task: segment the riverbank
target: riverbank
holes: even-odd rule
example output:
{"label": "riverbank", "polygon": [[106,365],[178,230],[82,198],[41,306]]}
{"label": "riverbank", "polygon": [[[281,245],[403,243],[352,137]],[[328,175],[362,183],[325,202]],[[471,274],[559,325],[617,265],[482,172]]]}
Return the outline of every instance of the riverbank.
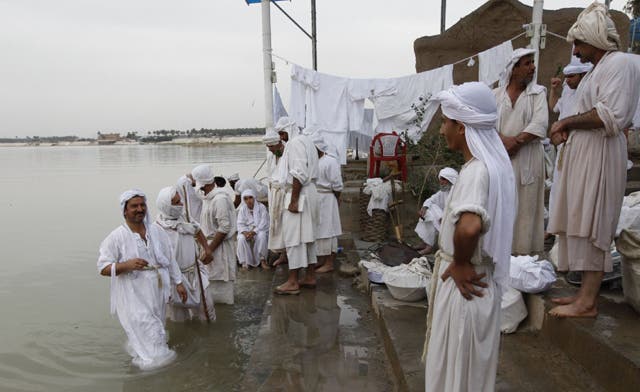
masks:
{"label": "riverbank", "polygon": [[75,147],[98,146],[126,146],[147,144],[160,145],[204,146],[208,146],[226,144],[257,144],[262,142],[262,135],[247,135],[245,136],[211,137],[189,138],[185,137],[176,138],[170,141],[154,142],[143,142],[132,140],[122,140],[116,141],[110,144],[100,144],[97,140],[85,141],[58,142],[54,143],[48,142],[32,142],[28,143],[24,142],[14,143],[0,143],[0,147]]}

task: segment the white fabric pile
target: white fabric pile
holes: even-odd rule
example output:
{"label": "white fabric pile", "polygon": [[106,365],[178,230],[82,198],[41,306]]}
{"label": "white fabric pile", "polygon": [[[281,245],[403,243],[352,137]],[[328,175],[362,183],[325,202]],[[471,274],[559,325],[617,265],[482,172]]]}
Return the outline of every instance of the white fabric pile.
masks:
{"label": "white fabric pile", "polygon": [[383,284],[384,282],[383,276],[386,271],[391,268],[383,263],[376,257],[373,254],[371,260],[360,260],[359,265],[363,267],[368,271],[368,275],[369,281],[379,284]]}
{"label": "white fabric pile", "polygon": [[432,271],[425,256],[413,259],[410,263],[388,268],[383,275],[383,279],[393,297],[398,300],[410,302],[418,301],[425,298],[432,275]]}
{"label": "white fabric pile", "polygon": [[634,192],[629,195],[624,197],[619,220],[615,236],[618,238],[623,230],[632,231],[640,231],[640,192]]}
{"label": "white fabric pile", "polygon": [[[376,209],[381,209],[388,213],[388,207],[392,194],[391,181],[384,182],[379,178],[371,178],[366,180],[363,192],[364,193],[371,196],[367,209],[369,216],[372,216],[373,210]],[[397,192],[401,192],[402,188],[398,182],[394,182]]]}
{"label": "white fabric pile", "polygon": [[515,332],[521,321],[522,321],[528,316],[528,311],[521,292],[509,286],[502,295],[500,321],[500,331],[507,334]]}
{"label": "white fabric pile", "polygon": [[553,284],[557,279],[553,265],[548,260],[538,260],[538,256],[512,256],[510,268],[510,286],[522,292],[535,294],[545,291],[551,288]]}

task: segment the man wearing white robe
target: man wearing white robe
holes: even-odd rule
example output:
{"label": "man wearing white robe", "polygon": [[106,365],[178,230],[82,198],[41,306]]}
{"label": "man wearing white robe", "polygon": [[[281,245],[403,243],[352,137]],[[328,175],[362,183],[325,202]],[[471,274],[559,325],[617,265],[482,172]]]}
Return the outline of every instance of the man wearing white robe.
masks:
{"label": "man wearing white robe", "polygon": [[[280,177],[279,182],[284,183],[286,192],[282,220],[282,226],[283,238],[289,265],[289,274],[286,282],[276,287],[275,292],[279,294],[299,294],[300,287],[315,288],[316,283],[314,265],[317,261],[316,254],[316,241],[315,223],[318,219],[316,181],[318,174],[318,156],[317,151],[310,138],[304,134],[289,140],[281,160],[279,171]],[[305,277],[299,281],[299,271],[306,267]]]}
{"label": "man wearing white robe", "polygon": [[[594,67],[591,63],[581,63],[579,59],[572,55],[571,61],[563,70],[563,74],[565,79],[564,84],[560,78],[551,78],[551,88],[549,94],[549,107],[554,112],[558,114],[558,120],[561,120],[571,115],[575,114],[576,96],[576,90],[584,76]],[[555,194],[557,187],[554,180],[557,176],[557,168],[558,160],[560,155],[556,153],[552,169],[552,174],[549,176],[551,180],[551,188],[549,196],[549,215],[551,215],[554,205]],[[563,146],[563,142],[556,147],[556,151],[561,151]],[[559,92],[562,85],[562,92],[560,96]]]}
{"label": "man wearing white robe", "polygon": [[449,167],[444,167],[439,173],[438,177],[440,185],[440,190],[425,200],[422,207],[418,213],[420,217],[414,230],[425,244],[425,247],[419,250],[420,254],[425,255],[433,252],[436,244],[438,234],[440,230],[440,225],[446,201],[450,192],[451,188],[456,182],[458,175],[456,170]]}
{"label": "man wearing white robe", "polygon": [[286,251],[284,241],[282,226],[282,219],[284,211],[285,185],[280,174],[282,163],[282,158],[286,146],[278,133],[268,128],[263,140],[268,150],[268,155],[267,166],[269,190],[268,191],[268,202],[270,221],[268,243],[268,249],[280,255],[278,259],[273,263],[273,267],[286,262]]}
{"label": "man wearing white robe", "polygon": [[318,218],[316,226],[316,242],[318,262],[319,267],[316,269],[316,273],[327,273],[334,270],[334,263],[337,256],[338,242],[338,238],[342,233],[339,206],[340,195],[343,189],[343,183],[340,165],[337,159],[328,153],[330,148],[321,134],[316,132],[312,135],[312,140],[317,150],[319,159],[318,164],[318,177],[316,182],[316,186],[318,194],[318,209],[321,213],[318,214]]}
{"label": "man wearing white robe", "polygon": [[268,249],[269,215],[267,209],[262,203],[258,202],[256,193],[251,189],[247,189],[242,192],[241,197],[242,202],[239,208],[237,216],[237,255],[239,263],[244,268],[262,266],[263,269],[269,269],[267,263]]}
{"label": "man wearing white robe", "polygon": [[516,220],[513,237],[512,253],[518,255],[538,254],[544,251],[544,196],[545,182],[544,151],[541,139],[546,137],[548,122],[548,112],[545,88],[533,82],[535,71],[533,56],[536,50],[520,48],[516,50],[501,77],[499,87],[494,90],[498,109],[498,122],[497,129],[508,153],[510,155],[517,187],[518,198]]}
{"label": "man wearing white robe", "polygon": [[554,208],[549,223],[549,232],[558,235],[558,262],[560,270],[582,271],[582,283],[577,295],[554,300],[559,305],[550,311],[552,315],[560,317],[597,317],[597,298],[604,273],[612,271],[610,248],[618,222],[626,185],[627,146],[624,131],[632,122],[640,92],[640,72],[629,55],[619,52],[621,48],[619,35],[605,5],[595,2],[581,13],[567,34],[567,40],[574,45],[574,54],[584,62],[593,63],[593,70],[586,75],[578,87],[576,107],[572,115],[554,123],[551,129],[551,141],[557,145],[564,142],[564,146],[560,153]]}
{"label": "man wearing white robe", "polygon": [[133,358],[133,364],[143,370],[153,369],[164,366],[175,359],[176,353],[168,347],[165,326],[165,305],[170,300],[171,285],[176,285],[176,290],[182,301],[186,301],[187,296],[179,269],[173,257],[167,236],[160,228],[150,223],[147,212],[146,197],[142,191],[135,189],[123,192],[120,198],[120,210],[125,219],[125,223],[113,230],[101,244],[97,264],[98,272],[103,276],[110,277],[111,307],[111,314],[117,313],[120,322],[127,336],[127,350]]}
{"label": "man wearing white robe", "polygon": [[202,200],[198,196],[195,188],[196,184],[190,172],[178,178],[176,187],[181,199],[188,202],[189,208],[189,216],[184,218],[191,222],[199,222],[202,208]]}
{"label": "man wearing white robe", "polygon": [[237,221],[235,208],[226,188],[226,181],[223,177],[215,176],[211,167],[207,165],[202,165],[195,168],[191,173],[196,181],[199,196],[203,199],[203,205],[200,223],[203,232],[207,239],[209,248],[213,256],[213,263],[206,265],[210,282],[208,289],[217,303],[234,304],[234,283],[236,279],[236,221]]}
{"label": "man wearing white robe", "polygon": [[501,288],[508,282],[511,243],[516,201],[514,176],[508,155],[496,130],[497,108],[491,91],[483,82],[472,82],[438,93],[433,99],[442,105],[443,121],[440,131],[450,148],[463,154],[465,162],[453,187],[443,215],[439,244],[430,290],[425,349],[426,356],[425,391],[432,392],[494,391],[499,352]]}
{"label": "man wearing white robe", "polygon": [[185,221],[186,212],[189,208],[188,201],[184,206],[176,186],[164,188],[159,192],[156,205],[159,213],[154,224],[160,227],[166,233],[170,243],[174,258],[179,266],[183,283],[187,292],[188,299],[186,303],[171,301],[167,307],[167,316],[170,320],[178,322],[194,319],[214,321],[216,318],[213,299],[209,292],[204,292],[204,304],[201,286],[205,291],[209,284],[208,274],[205,265],[211,263],[211,253],[208,248],[205,236],[202,232],[198,223]]}

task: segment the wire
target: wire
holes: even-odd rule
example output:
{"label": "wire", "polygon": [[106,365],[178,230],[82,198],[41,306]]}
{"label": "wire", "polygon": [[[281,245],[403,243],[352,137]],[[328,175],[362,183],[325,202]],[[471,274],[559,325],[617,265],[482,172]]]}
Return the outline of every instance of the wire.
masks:
{"label": "wire", "polygon": [[566,37],[559,34],[554,33],[550,31],[547,31],[547,34],[554,37],[559,38],[566,41]]}

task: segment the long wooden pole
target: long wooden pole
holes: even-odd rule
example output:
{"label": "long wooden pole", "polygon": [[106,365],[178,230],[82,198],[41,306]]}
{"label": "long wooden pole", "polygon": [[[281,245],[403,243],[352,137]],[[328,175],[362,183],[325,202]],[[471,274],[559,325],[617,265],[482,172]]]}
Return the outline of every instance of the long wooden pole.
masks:
{"label": "long wooden pole", "polygon": [[[202,279],[200,269],[198,258],[196,257],[195,262],[199,285],[201,292],[201,297],[205,315],[206,316],[207,324],[211,322],[206,301]],[[184,202],[187,222],[190,222],[190,219],[188,203],[188,198],[186,188],[183,184],[183,193],[185,196]]]}

